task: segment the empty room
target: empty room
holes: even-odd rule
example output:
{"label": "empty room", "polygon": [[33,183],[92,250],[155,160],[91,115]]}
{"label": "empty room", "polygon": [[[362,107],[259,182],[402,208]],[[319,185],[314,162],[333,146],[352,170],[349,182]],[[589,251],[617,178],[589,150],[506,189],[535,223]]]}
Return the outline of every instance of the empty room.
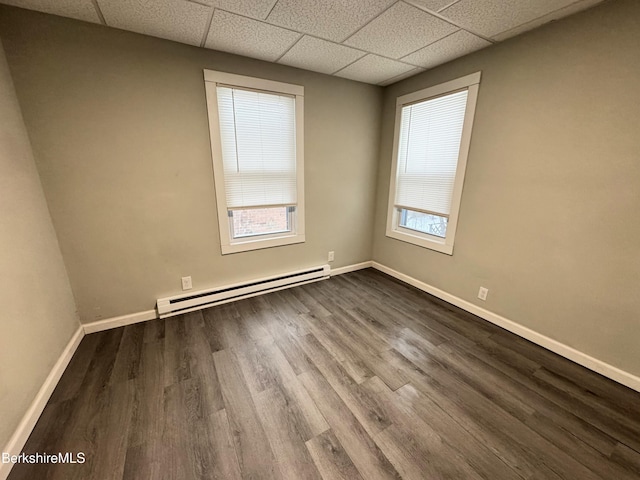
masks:
{"label": "empty room", "polygon": [[38,479],[347,479],[640,480],[640,4],[633,0],[0,0],[0,480]]}

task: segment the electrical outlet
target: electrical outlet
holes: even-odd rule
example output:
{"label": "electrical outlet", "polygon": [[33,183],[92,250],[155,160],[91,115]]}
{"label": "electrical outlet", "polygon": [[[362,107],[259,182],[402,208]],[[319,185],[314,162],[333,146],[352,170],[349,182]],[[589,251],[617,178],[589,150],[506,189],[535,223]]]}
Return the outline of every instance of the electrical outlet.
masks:
{"label": "electrical outlet", "polygon": [[186,276],[188,277],[183,277],[181,278],[182,284],[182,290],[188,290],[192,288],[192,280],[191,276]]}
{"label": "electrical outlet", "polygon": [[478,298],[484,301],[486,300],[489,291],[488,289],[484,287],[480,287],[479,289]]}
{"label": "electrical outlet", "polygon": [[334,261],[335,256],[334,255],[334,251],[329,251],[328,254],[328,261],[330,262]]}

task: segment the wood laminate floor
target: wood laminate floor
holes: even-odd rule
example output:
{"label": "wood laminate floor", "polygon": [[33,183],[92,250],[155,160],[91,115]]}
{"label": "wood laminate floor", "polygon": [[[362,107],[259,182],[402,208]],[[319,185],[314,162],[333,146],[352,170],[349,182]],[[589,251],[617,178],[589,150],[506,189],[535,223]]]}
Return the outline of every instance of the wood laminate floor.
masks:
{"label": "wood laminate floor", "polygon": [[350,479],[515,479],[628,480],[640,478],[640,395],[503,330],[371,269],[172,318],[142,323],[85,336],[28,441],[24,452],[85,452],[85,464],[15,465],[9,479]]}

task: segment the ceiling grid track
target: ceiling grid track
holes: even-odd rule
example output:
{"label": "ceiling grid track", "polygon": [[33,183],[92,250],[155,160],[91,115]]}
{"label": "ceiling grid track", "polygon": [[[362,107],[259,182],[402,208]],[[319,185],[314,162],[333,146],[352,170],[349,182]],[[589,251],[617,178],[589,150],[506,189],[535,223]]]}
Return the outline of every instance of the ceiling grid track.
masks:
{"label": "ceiling grid track", "polygon": [[290,51],[297,45],[304,36],[304,34],[301,34],[300,37],[293,42],[290,47],[285,50],[275,61],[275,63],[277,63]]}
{"label": "ceiling grid track", "polygon": [[430,10],[416,2],[411,0],[407,0],[409,4],[425,12],[450,24],[456,27],[480,38],[493,44],[497,42],[491,38],[470,29],[462,26],[440,13],[440,12],[445,10],[458,3],[460,0],[449,5],[437,12],[432,10]]}
{"label": "ceiling grid track", "polygon": [[95,9],[97,15],[102,25],[107,26],[107,24],[104,16],[99,5],[97,0],[91,0],[92,3]]}
{"label": "ceiling grid track", "polygon": [[[343,45],[351,38],[367,26],[373,22],[384,14],[397,4],[401,2],[400,0],[395,2],[390,5],[385,9],[365,23],[358,28],[339,43]],[[371,51],[367,53],[372,53]],[[355,47],[350,47],[353,48]]]}
{"label": "ceiling grid track", "polygon": [[378,85],[387,85],[419,73],[598,4],[605,0],[555,0],[551,2],[534,2],[530,0],[103,0],[0,0],[0,4],[30,9],[187,44]]}
{"label": "ceiling grid track", "polygon": [[216,8],[211,8],[206,24],[205,30],[200,45],[200,47],[204,48],[206,43],[207,38],[209,34],[211,27],[212,20],[215,13]]}

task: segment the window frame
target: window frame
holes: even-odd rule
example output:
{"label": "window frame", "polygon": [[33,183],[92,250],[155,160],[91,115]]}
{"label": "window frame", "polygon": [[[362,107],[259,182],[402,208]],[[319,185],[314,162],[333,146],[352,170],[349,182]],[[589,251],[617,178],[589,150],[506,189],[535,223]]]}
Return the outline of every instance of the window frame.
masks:
{"label": "window frame", "polygon": [[[204,69],[205,88],[211,145],[214,181],[222,255],[305,242],[304,187],[304,86],[296,85],[264,79]],[[296,186],[297,202],[295,208],[292,232],[264,234],[247,237],[234,238],[231,224],[232,218],[228,213],[224,175],[217,95],[217,85],[263,91],[267,93],[295,96]],[[246,209],[268,207],[272,205],[259,206],[247,207]]]}
{"label": "window frame", "polygon": [[[386,236],[445,254],[452,255],[457,224],[473,124],[481,75],[481,71],[460,78],[411,93],[397,97],[396,108],[393,147],[386,230]],[[400,226],[401,209],[395,205],[397,181],[398,157],[399,140],[402,110],[404,106],[421,102],[456,92],[464,89],[468,90],[460,147],[452,195],[451,207],[448,219],[446,236],[443,238],[413,230]],[[409,207],[404,206],[405,209],[414,210]]]}

